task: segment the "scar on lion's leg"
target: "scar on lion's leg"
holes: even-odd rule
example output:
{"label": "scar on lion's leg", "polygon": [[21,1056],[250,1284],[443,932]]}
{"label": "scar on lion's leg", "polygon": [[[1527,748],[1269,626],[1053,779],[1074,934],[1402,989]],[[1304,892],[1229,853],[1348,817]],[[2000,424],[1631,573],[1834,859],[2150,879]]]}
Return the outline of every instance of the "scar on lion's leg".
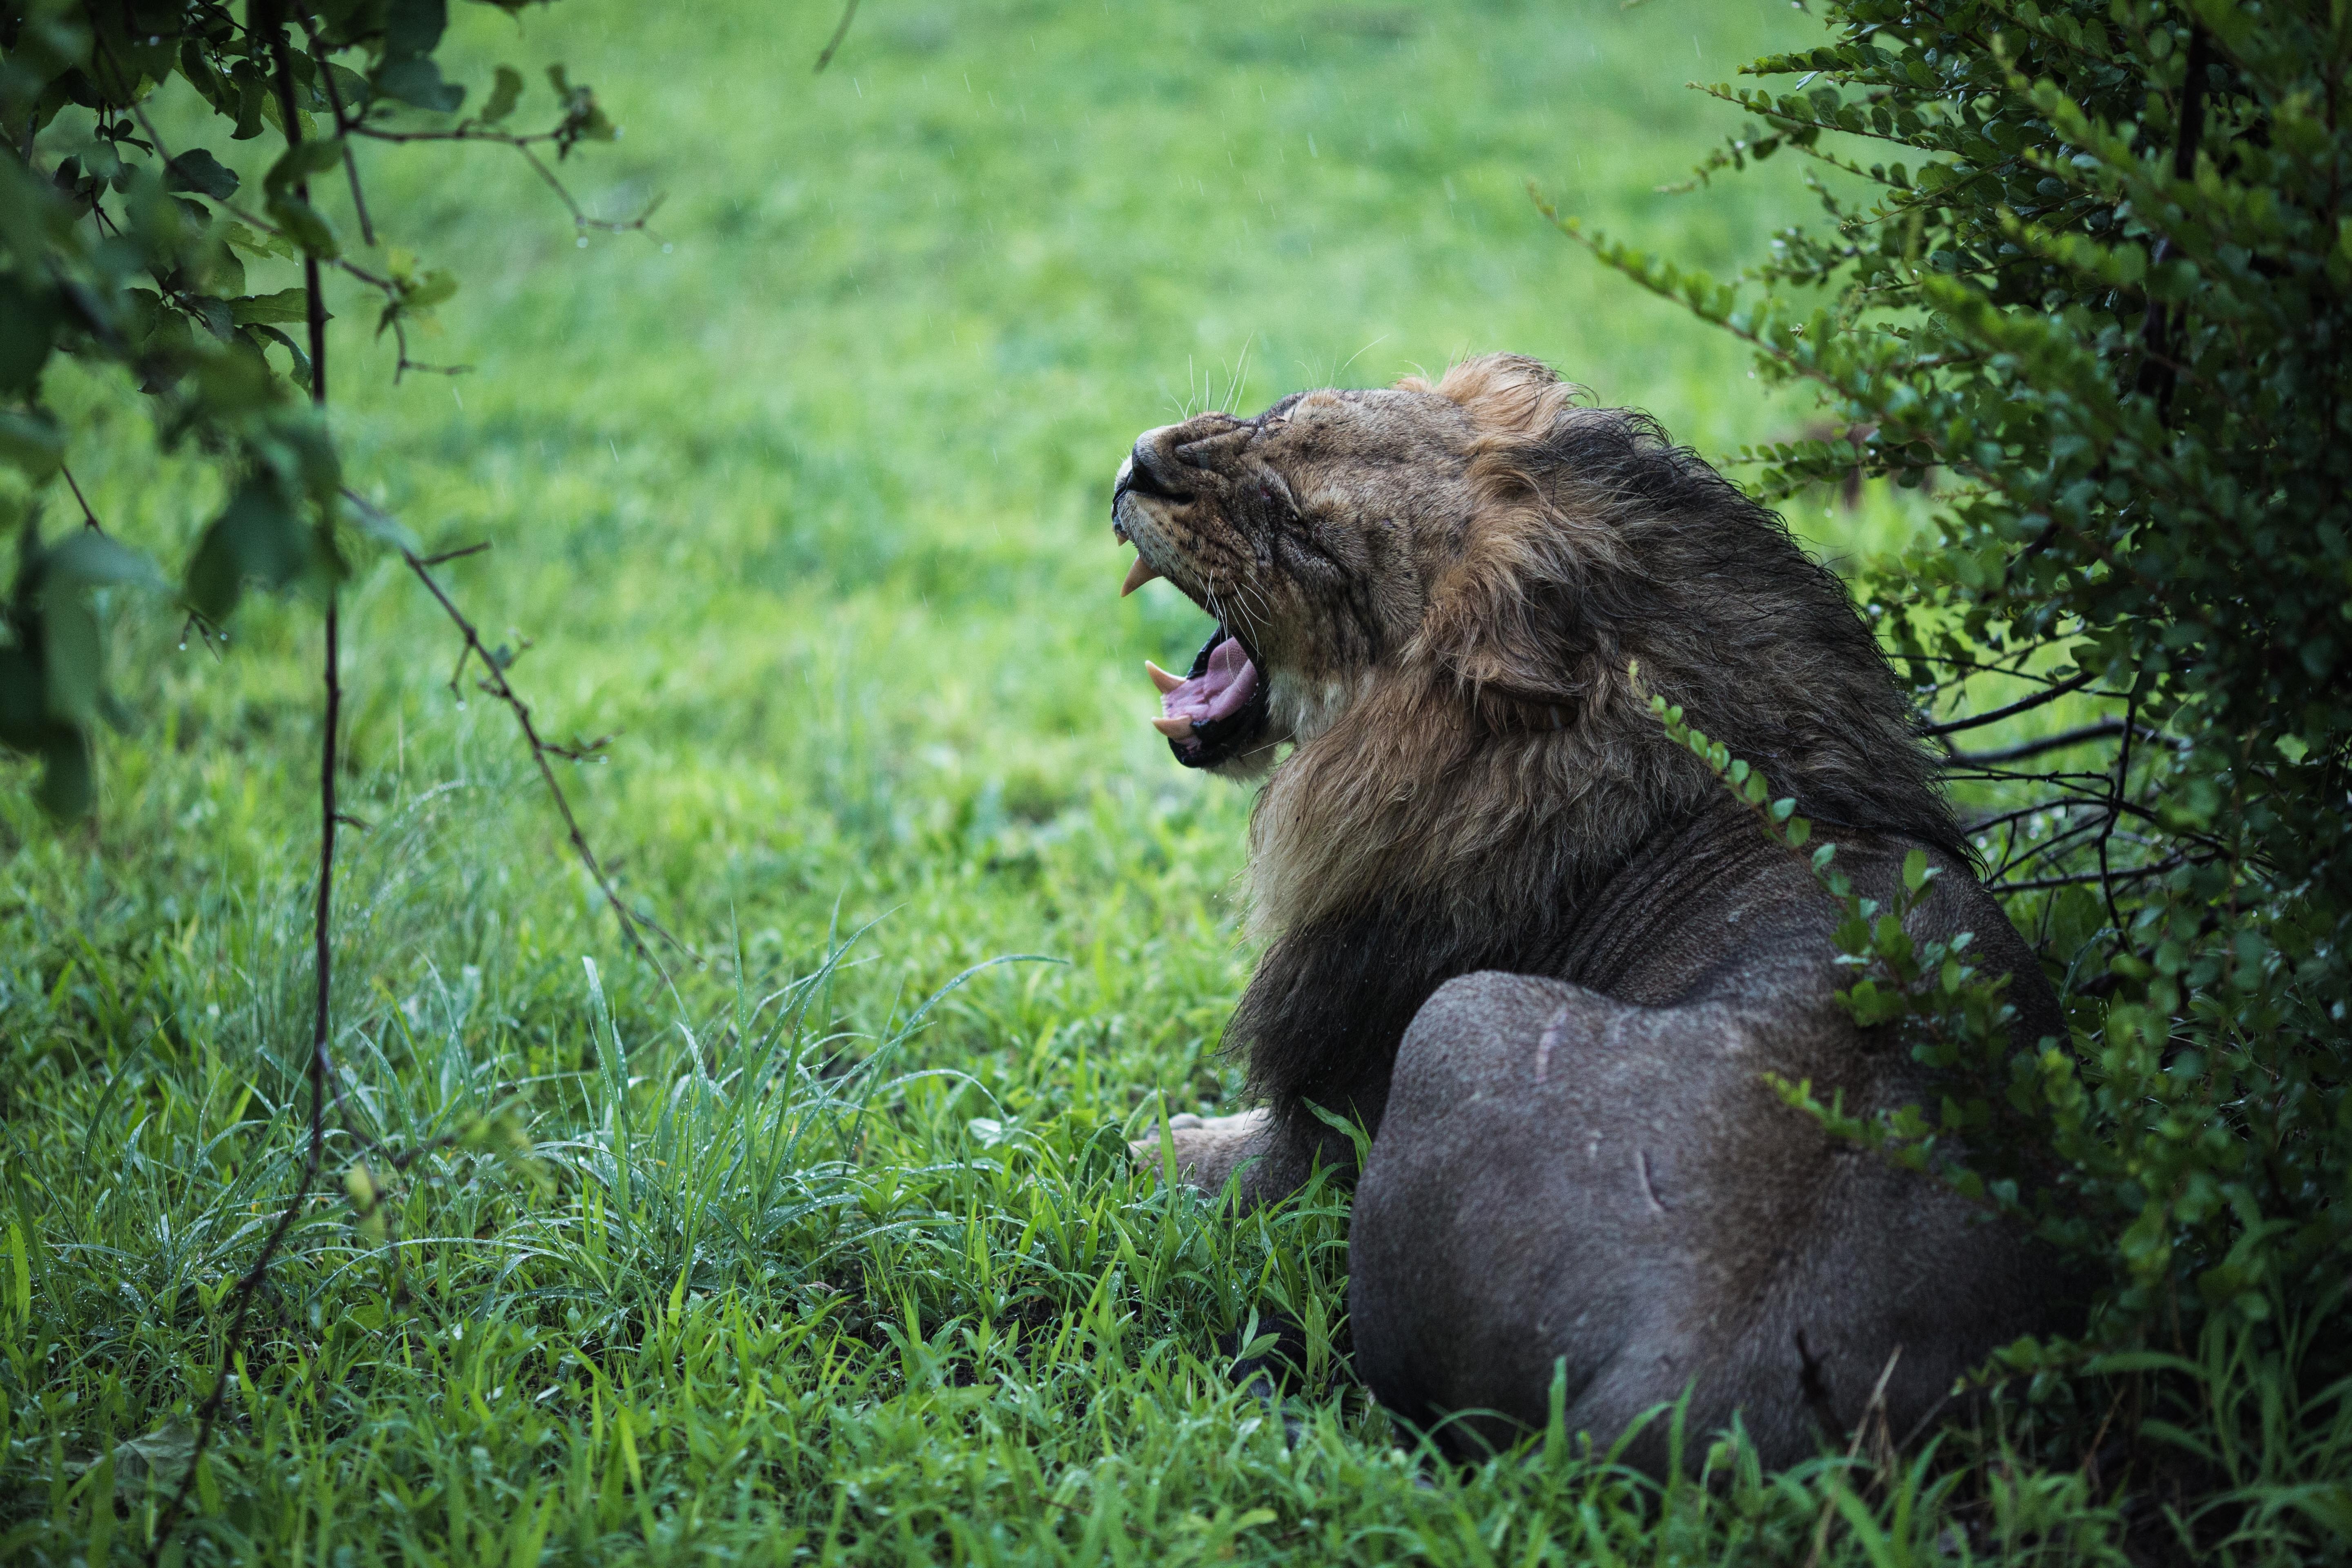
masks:
{"label": "scar on lion's leg", "polygon": [[1550,1055],[1559,1043],[1570,1013],[1570,1006],[1564,1004],[1551,1017],[1539,1036],[1535,1059],[1534,1081],[1538,1084],[1546,1082]]}

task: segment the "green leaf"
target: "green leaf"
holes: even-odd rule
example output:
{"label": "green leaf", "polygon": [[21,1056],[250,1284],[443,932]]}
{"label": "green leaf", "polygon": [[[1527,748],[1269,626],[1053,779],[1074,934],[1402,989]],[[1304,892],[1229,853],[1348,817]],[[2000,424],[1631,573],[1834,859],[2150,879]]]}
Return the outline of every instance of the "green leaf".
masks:
{"label": "green leaf", "polygon": [[385,12],[385,47],[388,56],[396,58],[428,55],[436,48],[446,27],[446,0],[393,0]]}
{"label": "green leaf", "polygon": [[58,321],[55,297],[48,290],[30,289],[13,275],[0,275],[0,396],[14,397],[29,394],[37,384],[52,344]]}
{"label": "green leaf", "polygon": [[64,447],[63,434],[47,412],[36,410],[31,412],[0,411],[0,460],[11,464],[37,482],[47,479],[61,465]]}
{"label": "green leaf", "polygon": [[424,110],[453,113],[462,103],[466,89],[462,85],[445,82],[437,65],[427,57],[390,58],[373,76],[376,91]]}
{"label": "green leaf", "polygon": [[234,320],[239,325],[292,323],[307,323],[309,304],[307,289],[301,287],[293,287],[267,295],[247,297],[228,301]]}
{"label": "green leaf", "polygon": [[329,221],[310,204],[289,194],[271,194],[267,205],[269,215],[304,251],[321,259],[332,259],[340,254],[340,243]]}
{"label": "green leaf", "polygon": [[101,644],[96,615],[80,592],[52,592],[45,595],[41,616],[46,709],[51,718],[79,729],[96,720],[101,679]]}
{"label": "green leaf", "polygon": [[87,813],[94,798],[92,769],[87,735],[79,731],[67,731],[53,735],[43,748],[45,771],[36,796],[44,808],[58,819],[76,820]]}
{"label": "green leaf", "polygon": [[151,557],[98,531],[85,528],[70,533],[45,551],[43,560],[44,578],[89,584],[128,584],[162,591],[169,584]]}
{"label": "green leaf", "polygon": [[290,336],[274,325],[257,324],[247,329],[248,339],[259,346],[259,340],[265,339],[275,342],[286,349],[289,356],[294,378],[306,391],[311,386],[311,363],[305,350]]}
{"label": "green leaf", "polygon": [[310,565],[313,549],[310,532],[277,487],[262,479],[246,482],[206,531],[190,564],[187,587],[190,606],[205,619],[218,625],[231,615],[248,580],[274,589],[290,583]]}
{"label": "green leaf", "polygon": [[339,139],[308,140],[289,146],[274,163],[266,176],[265,188],[274,195],[289,191],[296,184],[314,175],[333,169],[341,161],[344,143]]}
{"label": "green leaf", "polygon": [[240,184],[237,174],[218,161],[210,151],[196,147],[173,156],[167,166],[163,184],[168,191],[195,193],[218,200],[226,200],[234,195]]}
{"label": "green leaf", "polygon": [[486,123],[495,123],[506,118],[516,107],[524,85],[523,78],[515,68],[502,64],[497,67],[493,89],[478,113],[478,118]]}

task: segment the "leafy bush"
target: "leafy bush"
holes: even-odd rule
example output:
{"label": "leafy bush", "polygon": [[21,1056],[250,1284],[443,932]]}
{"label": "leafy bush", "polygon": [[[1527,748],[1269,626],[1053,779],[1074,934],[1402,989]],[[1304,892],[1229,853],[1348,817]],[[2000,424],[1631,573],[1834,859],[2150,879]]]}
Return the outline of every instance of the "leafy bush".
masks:
{"label": "leafy bush", "polygon": [[[2347,1362],[2346,1244],[2352,1242],[2352,22],[2315,0],[1832,0],[1834,43],[1746,69],[1782,89],[1709,89],[1753,118],[1698,174],[1702,182],[1786,152],[1813,160],[1827,224],[1780,235],[1746,289],[1650,258],[1566,221],[1567,231],[1620,270],[1754,344],[1761,372],[1819,387],[1845,434],[1744,453],[1780,499],[1860,472],[1931,497],[1932,528],[1901,561],[1865,573],[1864,595],[1885,641],[1917,678],[1928,729],[1952,753],[1956,793],[2018,925],[2043,942],[2073,1038],[1994,1049],[1989,1068],[1935,1111],[1832,1125],[1965,1184],[2053,1150],[2055,1182],[1976,1189],[2028,1215],[2107,1279],[2083,1346],[2019,1347],[2018,1370],[2133,1373],[2138,1411],[2167,1381],[2200,1375],[2191,1347],[2225,1343],[2271,1363],[2315,1423]],[[1947,1041],[1916,1047],[1957,1070],[1985,1068],[1951,1039],[1991,1039],[1998,1005],[1956,967],[1922,971],[1906,953],[1917,996],[1890,997],[1864,978],[1849,998],[1878,1017],[1958,1017]],[[2142,1423],[2140,1436],[2172,1438],[2217,1486],[2235,1419],[2205,1407],[2193,1427]],[[2352,1496],[2339,1482],[2313,1494],[2311,1516],[2352,1524]],[[1953,737],[1995,722],[2022,733],[1972,753]],[[2090,1423],[2115,1410],[2103,1391],[2081,1406]],[[1858,929],[1849,956],[1887,963]]]}

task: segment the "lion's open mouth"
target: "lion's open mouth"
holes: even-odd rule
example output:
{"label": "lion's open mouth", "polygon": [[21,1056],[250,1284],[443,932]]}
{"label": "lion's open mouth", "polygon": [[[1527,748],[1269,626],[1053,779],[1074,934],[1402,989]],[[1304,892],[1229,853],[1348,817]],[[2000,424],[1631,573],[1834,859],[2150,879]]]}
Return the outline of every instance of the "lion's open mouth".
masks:
{"label": "lion's open mouth", "polygon": [[1241,640],[1221,625],[1199,651],[1186,678],[1177,680],[1156,673],[1155,681],[1162,686],[1163,718],[1156,725],[1169,737],[1176,760],[1189,767],[1213,767],[1247,750],[1264,728],[1267,715],[1267,695],[1257,665]]}

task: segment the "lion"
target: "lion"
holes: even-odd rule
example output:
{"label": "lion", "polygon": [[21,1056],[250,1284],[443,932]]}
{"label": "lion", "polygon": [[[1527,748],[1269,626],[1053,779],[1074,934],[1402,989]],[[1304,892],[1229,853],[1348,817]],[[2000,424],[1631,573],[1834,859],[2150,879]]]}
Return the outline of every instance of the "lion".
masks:
{"label": "lion", "polygon": [[[1353,1173],[1350,1119],[1371,1132],[1350,1215],[1349,1310],[1357,1373],[1384,1405],[1466,1455],[1545,1423],[1556,1400],[1569,1426],[1606,1444],[1677,1398],[1692,1434],[1740,1424],[1767,1464],[1788,1464],[1874,1416],[1899,1437],[1939,1408],[1960,1375],[2003,1342],[2068,1321],[2063,1272],[2039,1247],[1935,1182],[1838,1143],[1765,1083],[1770,1072],[1868,1108],[1933,1100],[1927,1070],[1836,1003],[1835,903],[1651,712],[1655,692],[1793,796],[1864,894],[1889,900],[1912,848],[1939,868],[1909,922],[1917,938],[1973,932],[1978,964],[2009,975],[2018,1039],[2063,1035],[2055,1000],[2033,955],[1982,887],[1902,690],[1839,578],[1802,552],[1782,523],[1637,412],[1595,408],[1538,361],[1495,354],[1385,389],[1307,391],[1247,419],[1213,412],[1145,432],[1116,478],[1113,531],[1138,551],[1123,593],[1164,577],[1215,617],[1216,629],[1183,677],[1148,665],[1179,763],[1263,784],[1250,820],[1249,931],[1264,950],[1226,1032],[1264,1105],[1239,1117],[1180,1117],[1137,1155],[1255,1204],[1296,1191],[1319,1163]],[[1666,1465],[1665,1423],[1651,1421],[1626,1451],[1654,1471]]]}

